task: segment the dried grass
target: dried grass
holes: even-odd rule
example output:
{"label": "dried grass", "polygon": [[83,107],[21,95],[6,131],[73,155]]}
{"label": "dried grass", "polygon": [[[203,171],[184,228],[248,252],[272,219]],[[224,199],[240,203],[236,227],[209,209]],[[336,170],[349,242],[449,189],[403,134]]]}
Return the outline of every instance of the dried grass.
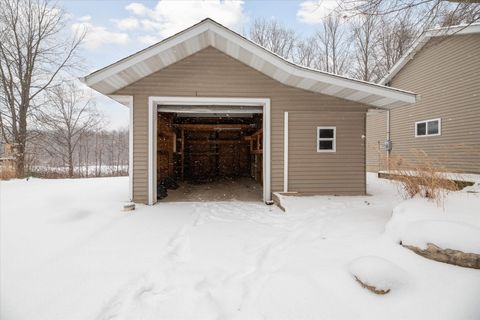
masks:
{"label": "dried grass", "polygon": [[16,177],[15,170],[8,169],[2,168],[0,170],[0,180],[8,180],[12,179]]}
{"label": "dried grass", "polygon": [[446,195],[453,190],[459,190],[459,187],[455,181],[455,177],[451,175],[451,171],[438,160],[428,156],[428,154],[421,150],[412,149],[410,157],[404,157],[399,155],[391,156],[388,162],[389,166],[389,173],[392,179],[398,180],[402,195],[406,198],[411,198],[418,195],[429,200],[434,201],[439,205],[443,205]]}

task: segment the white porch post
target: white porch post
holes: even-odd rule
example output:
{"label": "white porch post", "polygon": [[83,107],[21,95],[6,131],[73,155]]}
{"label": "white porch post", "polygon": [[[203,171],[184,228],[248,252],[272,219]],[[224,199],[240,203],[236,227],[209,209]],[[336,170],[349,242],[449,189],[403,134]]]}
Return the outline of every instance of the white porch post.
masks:
{"label": "white porch post", "polygon": [[289,152],[288,147],[289,149],[288,142],[288,138],[289,132],[288,134],[289,126],[289,119],[288,121],[289,114],[288,112],[284,112],[284,188],[283,192],[288,192],[288,159]]}
{"label": "white porch post", "polygon": [[151,205],[155,204],[157,200],[156,193],[157,195],[157,187],[156,183],[157,177],[156,167],[157,157],[156,153],[157,145],[157,116],[157,103],[155,97],[149,97],[148,108],[149,109],[148,116],[148,204]]}

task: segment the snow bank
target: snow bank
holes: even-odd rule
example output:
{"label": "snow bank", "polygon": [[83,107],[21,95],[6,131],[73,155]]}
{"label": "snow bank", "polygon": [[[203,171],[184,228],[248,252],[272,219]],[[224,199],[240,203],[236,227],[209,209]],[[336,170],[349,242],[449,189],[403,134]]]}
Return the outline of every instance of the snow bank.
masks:
{"label": "snow bank", "polygon": [[469,193],[480,193],[480,177],[473,185],[465,188],[462,191]]}
{"label": "snow bank", "polygon": [[410,223],[402,236],[402,244],[407,245],[412,245],[426,250],[428,242],[434,244],[441,248],[458,250],[467,253],[473,253],[480,254],[480,228],[475,227],[468,224],[450,221],[427,220],[423,221],[418,221]]}
{"label": "snow bank", "polygon": [[472,192],[477,187],[473,186],[460,191],[449,193],[446,198],[443,206],[439,206],[434,203],[423,198],[418,197],[405,201],[394,208],[391,219],[386,226],[386,235],[396,242],[401,242],[404,244],[413,245],[425,249],[428,243],[434,244],[442,248],[447,249],[458,250],[467,253],[473,253],[480,254],[480,194]]}
{"label": "snow bank", "polygon": [[349,271],[355,278],[363,284],[374,288],[378,291],[383,291],[383,293],[387,293],[391,290],[398,289],[407,283],[408,275],[402,268],[387,260],[376,256],[365,256],[353,260],[349,265]]}

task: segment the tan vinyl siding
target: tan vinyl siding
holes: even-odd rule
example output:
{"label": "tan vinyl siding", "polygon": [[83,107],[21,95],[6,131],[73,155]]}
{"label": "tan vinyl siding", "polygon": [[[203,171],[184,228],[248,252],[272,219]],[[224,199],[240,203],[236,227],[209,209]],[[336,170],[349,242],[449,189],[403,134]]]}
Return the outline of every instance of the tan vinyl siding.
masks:
{"label": "tan vinyl siding", "polygon": [[[362,136],[365,131],[365,112],[356,113],[352,112],[339,114],[335,112],[311,111],[296,111],[289,112],[289,163],[289,191],[296,191],[308,193],[337,194],[341,195],[352,194],[363,194],[365,190],[365,142]],[[317,152],[317,127],[336,127],[336,151],[321,153]]]}
{"label": "tan vinyl siding", "polygon": [[386,133],[387,129],[386,122],[386,112],[384,111],[380,112],[378,111],[367,113],[366,143],[367,145],[367,171],[372,172],[377,172],[381,170],[385,169],[385,158],[386,152],[382,150],[383,144],[386,139]]}
{"label": "tan vinyl siding", "polygon": [[[299,111],[315,114],[318,120],[327,115],[318,114],[319,111],[334,111],[339,125],[343,126],[342,121],[346,121],[352,128],[358,139],[363,133],[364,118],[359,116],[352,121],[350,113],[356,114],[365,112],[367,108],[356,103],[287,86],[276,81],[211,47],[209,47],[179,62],[142,79],[114,93],[121,95],[134,95],[134,201],[147,202],[148,178],[147,172],[148,156],[147,140],[148,136],[148,96],[188,96],[271,98],[271,183],[273,192],[283,191],[283,155],[284,111]],[[343,173],[347,168],[326,162],[329,167],[312,172],[312,167],[307,164],[304,174],[294,167],[299,178],[290,177],[296,192],[306,190],[323,194],[327,189],[340,194],[344,185],[348,185],[349,177]],[[364,159],[361,155],[364,146],[359,143],[349,143],[344,146],[351,149],[350,164],[356,160],[360,165],[351,170],[358,170],[355,176],[364,175]],[[345,190],[348,194],[352,193],[361,194],[365,192],[364,180],[357,178]],[[338,174],[335,187],[330,180],[323,180],[325,171],[329,171],[331,175]],[[330,155],[318,155],[305,160],[316,162],[320,158],[328,158]],[[292,164],[297,156],[296,151],[290,153]],[[308,137],[315,144],[316,136]],[[316,128],[317,124],[307,124]],[[298,156],[305,156],[300,152]],[[359,124],[352,123],[357,120]],[[303,177],[308,173],[308,178]]]}
{"label": "tan vinyl siding", "polygon": [[[391,81],[391,86],[415,92],[420,95],[420,101],[413,106],[398,108],[391,112],[391,136],[393,143],[392,155],[400,155],[410,160],[415,159],[412,155],[413,150],[423,150],[431,157],[438,160],[451,171],[480,173],[480,34],[458,35],[441,38],[432,38],[404,67]],[[441,136],[415,137],[415,121],[441,118]],[[374,166],[373,157],[369,152],[367,163],[368,167]]]}

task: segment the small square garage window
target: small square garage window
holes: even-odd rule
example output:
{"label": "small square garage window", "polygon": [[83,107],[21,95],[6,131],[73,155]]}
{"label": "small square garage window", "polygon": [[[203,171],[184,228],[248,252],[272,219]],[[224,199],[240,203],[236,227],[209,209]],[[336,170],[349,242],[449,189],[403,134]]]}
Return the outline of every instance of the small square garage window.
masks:
{"label": "small square garage window", "polygon": [[317,127],[317,152],[336,152],[336,127]]}

